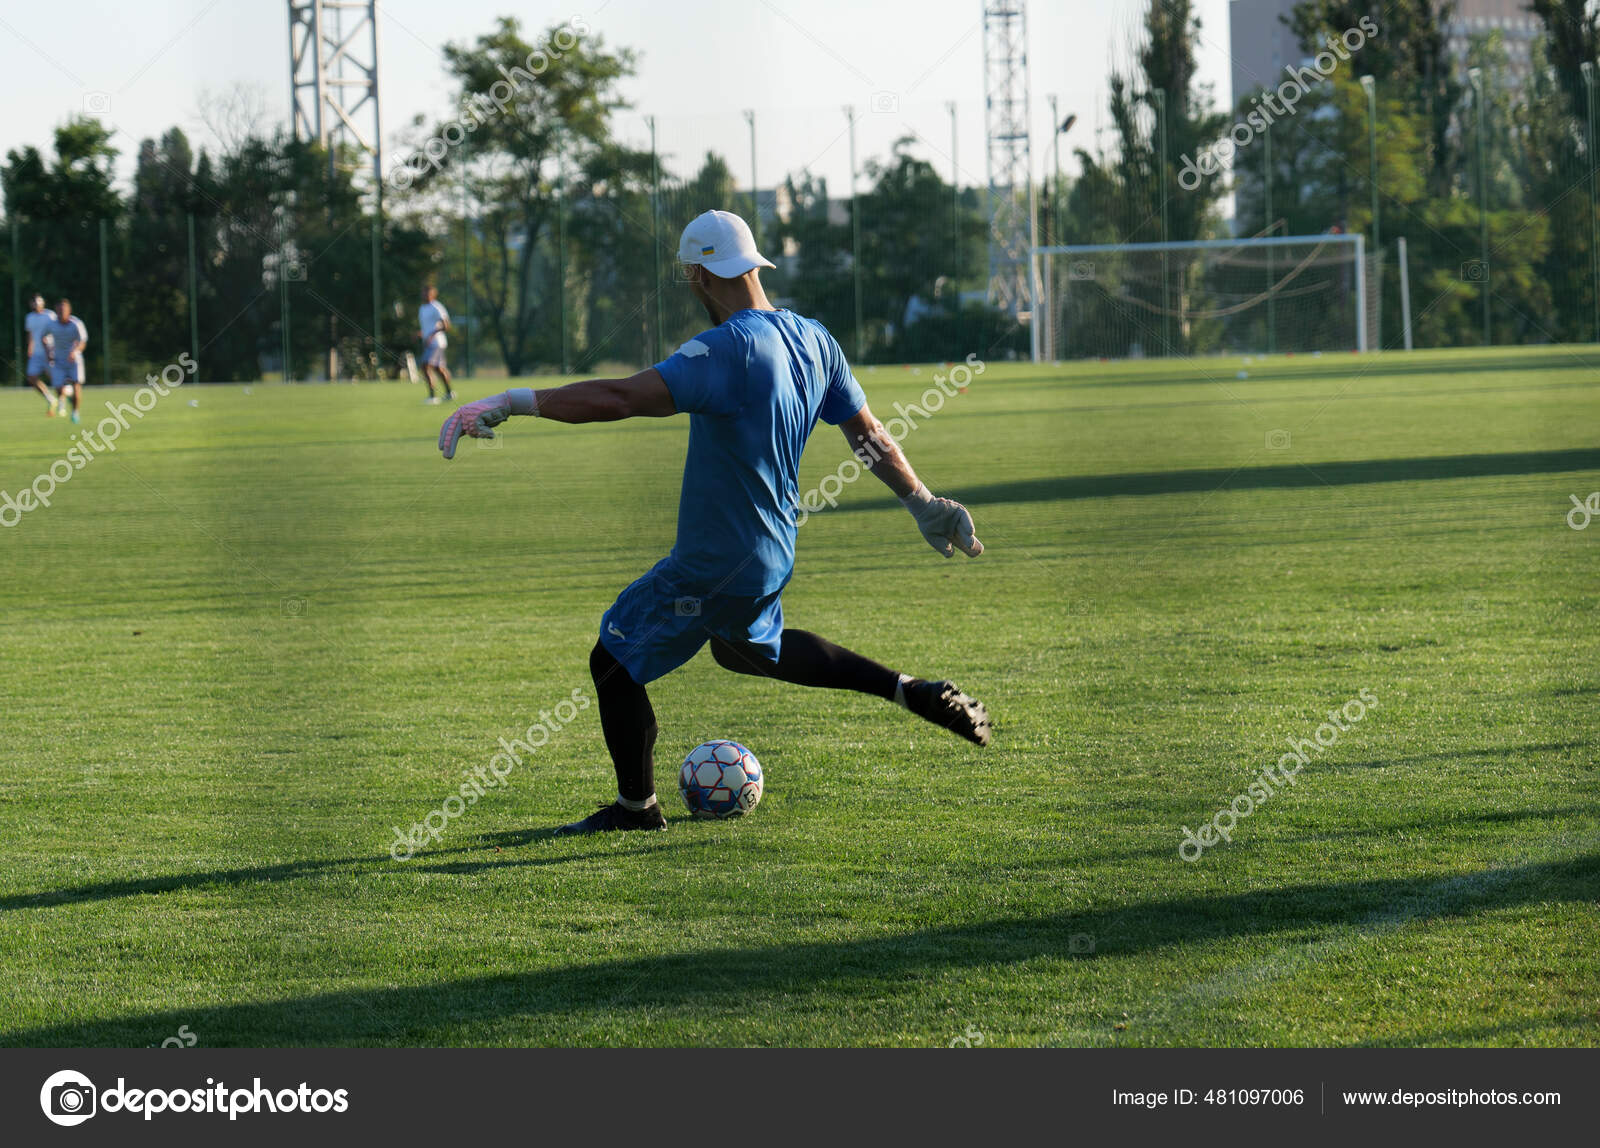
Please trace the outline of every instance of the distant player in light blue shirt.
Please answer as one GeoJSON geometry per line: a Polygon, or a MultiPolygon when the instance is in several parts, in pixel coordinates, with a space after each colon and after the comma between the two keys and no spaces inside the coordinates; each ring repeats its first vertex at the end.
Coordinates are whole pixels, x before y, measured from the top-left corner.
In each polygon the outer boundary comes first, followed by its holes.
{"type": "Polygon", "coordinates": [[[711,211],[696,218],[682,234],[678,259],[714,327],[685,343],[665,361],[626,379],[593,380],[537,391],[521,387],[462,407],[442,427],[438,446],[451,459],[461,435],[493,437],[493,428],[514,413],[576,424],[689,413],[690,425],[675,546],[652,570],[626,588],[601,620],[599,639],[590,656],[602,726],[618,780],[618,799],[558,834],[667,828],[653,788],[655,717],[645,686],[691,659],[708,642],[717,663],[730,670],[806,686],[847,689],[881,696],[982,746],[991,738],[987,710],[948,681],[927,681],[897,672],[807,631],[784,627],[781,593],[793,573],[800,454],[818,420],[840,426],[861,465],[898,494],[929,543],[943,555],[982,553],[969,512],[953,500],[934,498],[918,479],[898,445],[870,411],[840,347],[821,324],[770,305],[757,269],[774,266],[758,253],[746,222],[729,212],[711,211]]]}
{"type": "Polygon", "coordinates": [[[71,399],[71,422],[79,423],[85,372],[83,351],[88,342],[88,331],[82,320],[73,315],[70,300],[63,298],[58,303],[56,320],[47,328],[52,342],[52,375],[55,388],[62,402],[71,399]]]}
{"type": "Polygon", "coordinates": [[[429,284],[424,290],[423,301],[418,311],[419,333],[422,340],[420,366],[429,393],[425,402],[436,405],[442,400],[435,394],[432,373],[436,372],[440,378],[440,390],[452,401],[456,398],[451,377],[447,367],[445,353],[448,342],[447,333],[451,324],[448,312],[438,300],[437,288],[429,284]]]}
{"type": "Polygon", "coordinates": [[[47,400],[46,416],[53,416],[58,412],[59,399],[50,385],[51,363],[51,342],[50,329],[57,319],[56,312],[45,307],[43,296],[35,294],[31,301],[31,308],[24,318],[27,345],[26,380],[47,400]]]}

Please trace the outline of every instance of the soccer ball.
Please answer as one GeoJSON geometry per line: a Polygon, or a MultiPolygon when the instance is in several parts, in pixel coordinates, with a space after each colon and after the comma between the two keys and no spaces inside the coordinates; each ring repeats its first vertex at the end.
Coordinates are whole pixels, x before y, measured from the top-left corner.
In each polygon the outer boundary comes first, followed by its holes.
{"type": "Polygon", "coordinates": [[[726,818],[740,816],[754,809],[763,794],[763,774],[759,762],[747,748],[733,741],[717,740],[700,744],[686,756],[680,769],[679,792],[690,813],[699,818],[726,818]]]}

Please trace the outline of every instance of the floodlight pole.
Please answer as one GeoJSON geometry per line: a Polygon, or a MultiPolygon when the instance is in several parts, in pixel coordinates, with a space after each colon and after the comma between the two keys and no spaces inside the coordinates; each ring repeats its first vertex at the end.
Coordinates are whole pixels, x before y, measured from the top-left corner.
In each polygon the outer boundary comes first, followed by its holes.
{"type": "Polygon", "coordinates": [[[568,347],[569,340],[568,331],[569,326],[567,292],[565,218],[566,183],[565,144],[565,133],[557,132],[557,217],[558,293],[560,297],[560,358],[562,375],[570,374],[568,347]]]}
{"type": "Polygon", "coordinates": [[[1360,82],[1365,92],[1367,102],[1369,129],[1369,181],[1371,197],[1371,226],[1373,238],[1374,256],[1382,250],[1379,214],[1379,193],[1377,181],[1377,144],[1376,121],[1375,78],[1370,75],[1365,75],[1360,78],[1360,82]]]}
{"type": "Polygon", "coordinates": [[[851,188],[852,246],[852,266],[854,286],[855,354],[858,363],[864,356],[861,261],[860,256],[860,216],[857,186],[855,111],[853,106],[847,105],[843,110],[849,125],[849,148],[851,188]]]}
{"type": "Polygon", "coordinates": [[[756,118],[754,109],[746,109],[743,114],[749,126],[750,132],[751,178],[751,215],[750,222],[752,230],[752,236],[758,251],[761,247],[756,156],[756,118]]]}
{"type": "Polygon", "coordinates": [[[662,341],[663,313],[662,308],[659,227],[659,162],[657,149],[656,120],[653,115],[645,117],[649,127],[651,140],[652,176],[652,244],[654,271],[654,287],[656,318],[654,348],[654,362],[662,360],[662,341]]]}
{"type": "Polygon", "coordinates": [[[463,229],[462,267],[465,300],[465,307],[463,329],[463,352],[465,377],[472,377],[472,306],[473,292],[471,266],[471,221],[469,207],[468,157],[464,140],[460,157],[461,181],[461,197],[463,229]]]}

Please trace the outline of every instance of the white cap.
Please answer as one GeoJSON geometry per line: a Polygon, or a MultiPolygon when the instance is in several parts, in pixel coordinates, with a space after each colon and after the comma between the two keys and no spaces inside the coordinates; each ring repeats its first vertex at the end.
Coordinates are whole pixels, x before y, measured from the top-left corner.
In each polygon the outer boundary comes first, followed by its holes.
{"type": "Polygon", "coordinates": [[[773,264],[758,252],[750,228],[740,216],[726,211],[712,210],[699,215],[685,228],[680,239],[678,259],[681,263],[702,265],[713,274],[723,278],[737,278],[757,267],[774,268],[773,264]]]}

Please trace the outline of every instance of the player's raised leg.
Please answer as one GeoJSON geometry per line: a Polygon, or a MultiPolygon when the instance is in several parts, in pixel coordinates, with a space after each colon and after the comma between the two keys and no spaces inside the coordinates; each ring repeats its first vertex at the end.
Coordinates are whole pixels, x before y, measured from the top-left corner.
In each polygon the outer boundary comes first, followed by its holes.
{"type": "Polygon", "coordinates": [[[717,664],[734,672],[765,677],[806,687],[850,690],[892,700],[913,713],[980,745],[988,745],[992,734],[987,708],[948,681],[930,681],[900,673],[805,630],[783,629],[779,657],[773,662],[764,647],[713,636],[710,644],[717,664]]]}

